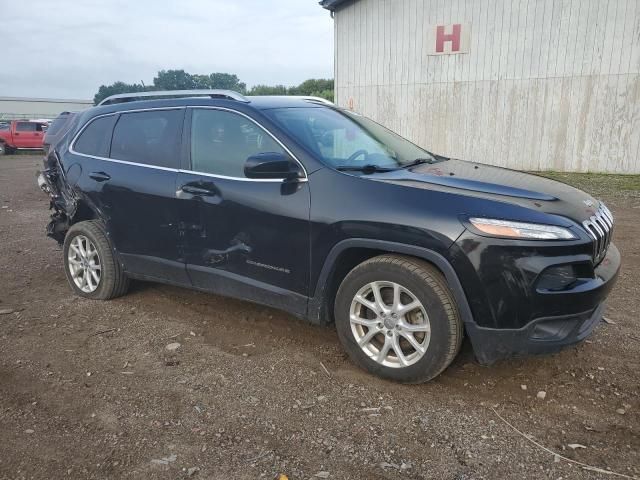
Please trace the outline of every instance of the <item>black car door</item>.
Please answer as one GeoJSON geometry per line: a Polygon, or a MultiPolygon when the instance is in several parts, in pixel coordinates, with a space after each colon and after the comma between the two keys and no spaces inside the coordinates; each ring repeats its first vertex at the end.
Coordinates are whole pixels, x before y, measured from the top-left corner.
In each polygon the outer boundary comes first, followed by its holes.
{"type": "Polygon", "coordinates": [[[125,112],[97,119],[86,127],[74,146],[75,153],[82,154],[85,134],[91,133],[92,125],[107,121],[112,124],[113,135],[108,137],[107,147],[101,147],[101,155],[86,155],[83,161],[82,190],[89,192],[92,200],[106,220],[109,233],[127,272],[134,275],[188,285],[190,281],[186,273],[183,251],[178,231],[178,201],[176,197],[176,181],[180,164],[182,131],[185,109],[180,108],[125,112]]]}
{"type": "Polygon", "coordinates": [[[309,190],[306,177],[295,181],[286,181],[282,179],[249,179],[244,176],[244,167],[247,157],[261,153],[274,152],[293,157],[291,153],[272,135],[251,118],[241,113],[221,108],[188,108],[185,142],[188,142],[189,161],[178,177],[178,195],[181,200],[181,216],[186,248],[187,270],[194,285],[212,291],[286,309],[298,314],[305,314],[308,289],[309,248],[309,190]]]}

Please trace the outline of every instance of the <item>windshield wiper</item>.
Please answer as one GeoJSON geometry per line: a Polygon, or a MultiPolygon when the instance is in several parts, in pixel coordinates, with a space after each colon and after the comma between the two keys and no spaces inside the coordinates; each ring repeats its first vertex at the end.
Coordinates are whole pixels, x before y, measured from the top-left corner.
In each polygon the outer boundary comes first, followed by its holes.
{"type": "Polygon", "coordinates": [[[413,161],[409,163],[402,166],[401,168],[405,169],[408,168],[419,165],[424,164],[429,164],[434,163],[435,159],[431,158],[418,158],[413,161]]]}
{"type": "Polygon", "coordinates": [[[359,171],[365,174],[369,174],[381,172],[387,172],[391,171],[396,170],[396,168],[386,167],[381,167],[377,165],[373,164],[369,164],[361,166],[337,166],[336,169],[340,171],[359,171]]]}

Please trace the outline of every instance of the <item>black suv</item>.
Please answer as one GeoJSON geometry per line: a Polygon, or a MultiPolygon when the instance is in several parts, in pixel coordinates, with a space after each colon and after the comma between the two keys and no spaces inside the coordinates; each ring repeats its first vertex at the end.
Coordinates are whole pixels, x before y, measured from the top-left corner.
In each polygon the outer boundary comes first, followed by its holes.
{"type": "Polygon", "coordinates": [[[65,272],[73,290],[83,297],[106,300],[126,293],[130,279],[156,281],[231,296],[275,307],[320,325],[334,322],[343,346],[355,363],[380,376],[404,382],[425,382],[442,372],[455,357],[466,333],[481,364],[514,355],[551,352],[584,339],[600,321],[604,302],[616,279],[620,263],[619,252],[611,242],[613,218],[606,206],[583,192],[558,182],[501,168],[433,155],[365,117],[311,97],[246,97],[226,90],[118,95],[72,117],[66,133],[50,147],[41,180],[51,195],[52,217],[47,233],[63,245],[65,272]]]}

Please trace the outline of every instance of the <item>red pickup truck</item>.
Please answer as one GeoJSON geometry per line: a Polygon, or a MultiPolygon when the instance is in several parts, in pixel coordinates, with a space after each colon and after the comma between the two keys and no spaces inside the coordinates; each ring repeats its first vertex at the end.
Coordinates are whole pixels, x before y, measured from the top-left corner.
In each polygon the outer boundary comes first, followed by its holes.
{"type": "Polygon", "coordinates": [[[14,120],[8,123],[0,125],[0,155],[12,153],[18,149],[43,149],[43,140],[47,127],[47,123],[34,121],[22,120],[14,120]]]}

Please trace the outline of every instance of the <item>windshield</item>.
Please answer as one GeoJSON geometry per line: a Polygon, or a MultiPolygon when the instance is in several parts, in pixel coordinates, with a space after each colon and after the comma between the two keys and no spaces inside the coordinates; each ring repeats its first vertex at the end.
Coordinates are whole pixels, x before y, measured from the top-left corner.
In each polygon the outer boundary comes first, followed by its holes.
{"type": "Polygon", "coordinates": [[[281,108],[264,111],[269,117],[327,164],[338,169],[365,169],[373,170],[394,169],[420,162],[431,162],[435,160],[430,153],[371,120],[355,113],[329,108],[311,108],[281,108]]]}

